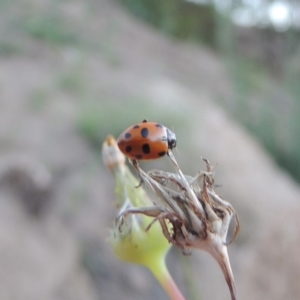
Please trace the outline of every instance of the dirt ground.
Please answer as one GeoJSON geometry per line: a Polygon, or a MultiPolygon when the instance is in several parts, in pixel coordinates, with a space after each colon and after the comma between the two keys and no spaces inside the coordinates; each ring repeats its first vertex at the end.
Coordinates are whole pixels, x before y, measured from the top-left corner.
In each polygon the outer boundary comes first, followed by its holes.
{"type": "MultiPolygon", "coordinates": [[[[255,139],[231,119],[228,114],[215,104],[216,100],[227,101],[233,94],[232,83],[223,63],[217,55],[202,47],[182,44],[166,37],[139,21],[112,0],[53,2],[29,0],[16,1],[13,6],[9,1],[1,3],[0,18],[2,36],[0,43],[0,267],[0,299],[62,300],[91,299],[111,300],[120,299],[168,299],[159,285],[145,269],[120,262],[115,258],[107,241],[108,231],[115,219],[113,178],[100,162],[101,147],[82,128],[83,111],[96,109],[99,114],[99,142],[111,133],[117,134],[127,126],[142,119],[147,115],[162,122],[174,122],[180,150],[178,161],[184,171],[192,175],[202,168],[201,155],[217,165],[217,181],[223,185],[218,192],[235,207],[241,220],[242,229],[238,238],[228,249],[237,285],[239,299],[300,299],[300,261],[299,257],[300,239],[299,232],[300,188],[286,173],[279,169],[255,139]],[[53,21],[50,16],[60,16],[62,23],[53,21]],[[44,20],[50,17],[51,26],[44,20]]],[[[215,262],[205,253],[195,251],[187,258],[177,249],[172,249],[168,259],[168,266],[187,299],[229,299],[229,293],[224,279],[215,262]]],[[[168,169],[168,162],[163,159],[152,166],[168,169]]]]}

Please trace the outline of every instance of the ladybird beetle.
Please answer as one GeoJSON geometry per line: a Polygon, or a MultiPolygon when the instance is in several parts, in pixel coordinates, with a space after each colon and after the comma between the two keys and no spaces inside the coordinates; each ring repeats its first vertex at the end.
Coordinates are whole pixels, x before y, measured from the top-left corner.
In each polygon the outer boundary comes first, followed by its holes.
{"type": "Polygon", "coordinates": [[[137,125],[134,125],[125,130],[120,136],[117,141],[119,148],[123,154],[131,159],[144,160],[151,160],[159,158],[167,154],[169,149],[172,150],[176,145],[176,137],[174,133],[170,130],[164,126],[156,122],[148,122],[145,120],[137,125]]]}

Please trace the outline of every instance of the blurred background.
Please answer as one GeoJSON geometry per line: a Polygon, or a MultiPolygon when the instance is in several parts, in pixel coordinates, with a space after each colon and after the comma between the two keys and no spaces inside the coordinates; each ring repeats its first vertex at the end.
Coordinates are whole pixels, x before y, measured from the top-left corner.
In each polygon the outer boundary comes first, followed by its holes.
{"type": "MultiPolygon", "coordinates": [[[[245,0],[163,0],[67,0],[63,1],[19,0],[0,0],[0,299],[62,300],[93,299],[168,299],[150,273],[141,267],[123,263],[114,258],[107,239],[116,214],[113,178],[101,161],[101,145],[109,133],[117,136],[127,127],[143,120],[157,121],[174,130],[177,135],[179,154],[175,153],[183,173],[194,175],[205,167],[200,158],[206,157],[215,166],[218,193],[233,205],[241,220],[241,233],[235,242],[228,247],[240,299],[300,299],[300,238],[299,234],[300,192],[300,5],[299,1],[245,0]]],[[[222,274],[213,259],[203,252],[193,251],[192,256],[183,256],[178,249],[172,249],[168,257],[170,271],[187,299],[229,299],[229,292],[222,274]]],[[[146,171],[152,168],[172,170],[167,158],[141,164],[146,171]]]]}

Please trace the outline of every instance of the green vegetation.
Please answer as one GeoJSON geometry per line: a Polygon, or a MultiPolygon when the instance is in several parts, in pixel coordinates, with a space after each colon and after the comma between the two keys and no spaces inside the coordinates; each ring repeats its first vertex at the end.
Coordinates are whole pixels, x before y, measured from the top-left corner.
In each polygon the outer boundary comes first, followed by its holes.
{"type": "Polygon", "coordinates": [[[188,126],[189,122],[188,118],[183,118],[181,112],[172,108],[168,111],[168,115],[164,110],[157,110],[156,106],[151,103],[145,106],[145,101],[142,101],[138,98],[129,100],[125,100],[121,103],[115,99],[108,99],[108,95],[102,94],[101,98],[94,100],[82,101],[81,105],[80,114],[78,118],[77,125],[78,130],[82,136],[86,138],[89,143],[99,149],[107,135],[108,132],[112,134],[117,138],[121,132],[131,125],[140,122],[145,118],[150,121],[152,120],[163,121],[165,125],[171,128],[174,126],[178,133],[180,128],[185,128],[188,126]],[[124,109],[124,102],[126,102],[126,107],[133,109],[124,109]]]}
{"type": "MultiPolygon", "coordinates": [[[[235,97],[232,101],[229,112],[254,135],[258,137],[262,144],[274,158],[278,165],[287,170],[296,180],[300,182],[300,144],[299,140],[300,124],[300,92],[299,85],[300,65],[296,63],[292,63],[295,59],[296,54],[292,52],[290,58],[288,52],[282,54],[275,63],[271,61],[269,66],[264,60],[262,64],[255,60],[248,57],[243,57],[243,53],[238,52],[234,47],[228,48],[224,47],[223,50],[229,64],[229,68],[235,88],[235,97]]],[[[231,36],[231,44],[234,45],[237,43],[235,36],[231,36]]],[[[289,41],[285,35],[280,34],[283,41],[289,41]]],[[[227,106],[223,107],[228,110],[227,106]]]]}
{"type": "Polygon", "coordinates": [[[59,88],[65,92],[69,92],[78,96],[80,95],[84,95],[85,93],[86,87],[86,83],[84,79],[83,72],[83,67],[78,65],[78,66],[73,67],[66,71],[58,77],[57,83],[59,88]]]}
{"type": "Polygon", "coordinates": [[[49,14],[40,15],[28,18],[25,22],[24,27],[28,34],[35,38],[49,42],[55,44],[74,44],[78,43],[78,39],[75,33],[68,29],[62,18],[58,15],[49,14]]]}
{"type": "Polygon", "coordinates": [[[10,56],[12,55],[21,53],[21,49],[20,46],[13,42],[8,41],[8,40],[3,39],[1,40],[0,41],[0,56],[10,56]]]}
{"type": "Polygon", "coordinates": [[[166,0],[162,1],[158,0],[124,0],[126,1],[121,1],[123,5],[130,9],[135,15],[159,29],[163,32],[169,35],[183,40],[198,41],[202,41],[207,44],[213,46],[215,42],[215,17],[214,19],[215,10],[213,5],[200,6],[194,3],[180,0],[166,0]]]}

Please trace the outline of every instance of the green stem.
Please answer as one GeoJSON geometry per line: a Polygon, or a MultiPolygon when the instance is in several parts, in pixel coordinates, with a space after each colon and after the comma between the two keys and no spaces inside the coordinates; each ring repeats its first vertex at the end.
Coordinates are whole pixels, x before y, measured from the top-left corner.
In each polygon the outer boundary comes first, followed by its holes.
{"type": "Polygon", "coordinates": [[[154,260],[153,261],[154,263],[149,266],[148,264],[148,266],[155,277],[164,289],[169,296],[171,300],[185,300],[185,299],[181,292],[174,281],[167,268],[165,262],[165,258],[154,260]]]}

